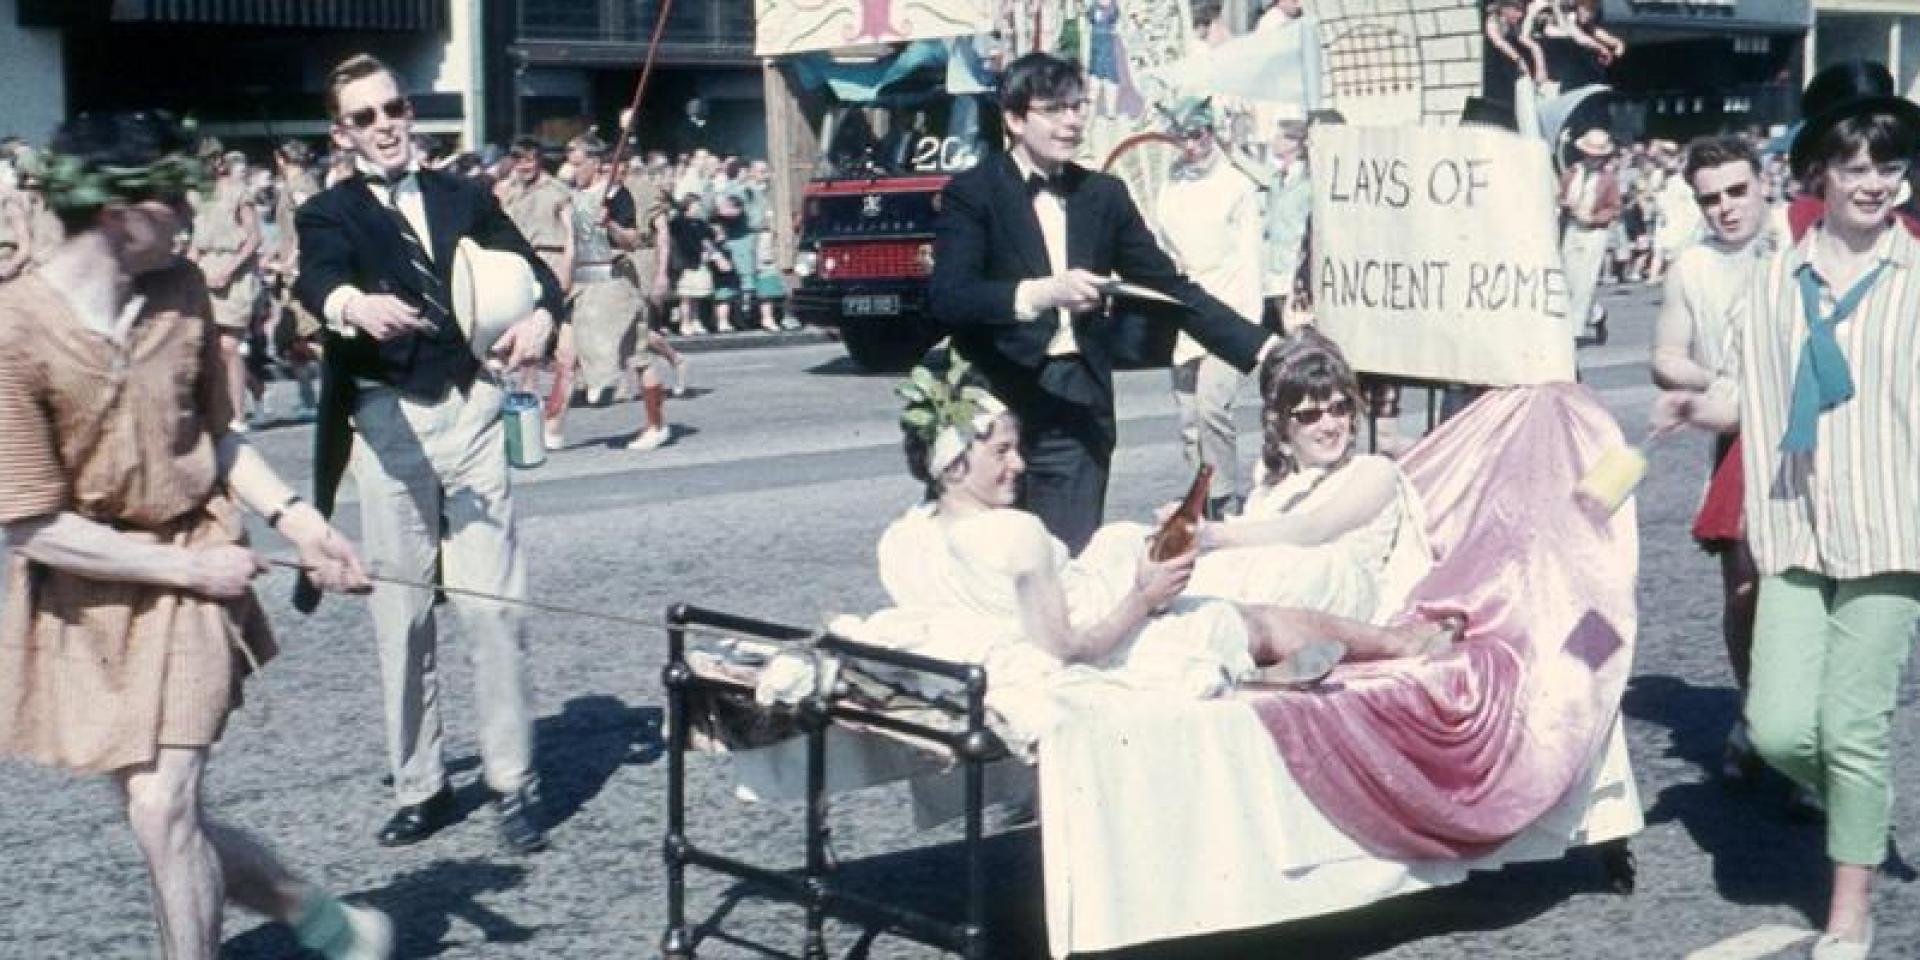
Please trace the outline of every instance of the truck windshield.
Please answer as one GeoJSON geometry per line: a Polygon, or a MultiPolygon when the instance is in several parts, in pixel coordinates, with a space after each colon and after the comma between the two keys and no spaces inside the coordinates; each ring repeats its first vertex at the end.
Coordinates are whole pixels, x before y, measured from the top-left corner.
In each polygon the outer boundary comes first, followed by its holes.
{"type": "Polygon", "coordinates": [[[993,107],[986,95],[943,96],[906,105],[860,104],[835,106],[826,113],[820,141],[826,145],[818,176],[830,178],[958,173],[974,166],[990,146],[993,107]]]}

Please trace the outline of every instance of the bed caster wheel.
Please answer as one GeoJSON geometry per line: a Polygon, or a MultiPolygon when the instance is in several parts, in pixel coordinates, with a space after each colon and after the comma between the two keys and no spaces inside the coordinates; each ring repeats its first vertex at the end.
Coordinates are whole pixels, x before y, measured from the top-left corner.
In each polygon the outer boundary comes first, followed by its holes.
{"type": "Polygon", "coordinates": [[[688,929],[681,927],[669,931],[663,938],[660,955],[662,960],[694,960],[693,944],[688,929]]]}
{"type": "Polygon", "coordinates": [[[1637,883],[1637,861],[1626,840],[1616,840],[1602,844],[1600,848],[1601,863],[1606,877],[1608,890],[1619,895],[1630,895],[1635,891],[1637,883]]]}

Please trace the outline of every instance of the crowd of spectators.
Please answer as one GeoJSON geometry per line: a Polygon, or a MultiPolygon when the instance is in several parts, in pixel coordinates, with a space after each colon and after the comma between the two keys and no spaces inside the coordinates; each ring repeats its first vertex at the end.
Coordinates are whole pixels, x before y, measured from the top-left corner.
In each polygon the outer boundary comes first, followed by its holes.
{"type": "MultiPolygon", "coordinates": [[[[197,151],[205,170],[205,199],[237,212],[229,231],[224,217],[217,232],[205,222],[182,233],[180,251],[195,258],[206,252],[203,240],[216,232],[234,263],[202,263],[203,269],[218,268],[245,316],[245,334],[234,338],[234,363],[243,366],[251,410],[235,424],[311,420],[315,410],[319,325],[303,315],[288,292],[297,267],[291,211],[313,193],[355,175],[351,153],[317,153],[305,141],[287,140],[258,157],[206,136],[197,151]],[[293,378],[299,385],[296,407],[277,412],[266,409],[266,381],[293,378]]],[[[661,298],[666,309],[647,311],[657,332],[683,338],[754,330],[776,331],[800,326],[788,315],[785,270],[772,235],[771,171],[768,162],[699,148],[673,156],[662,150],[635,151],[617,174],[635,196],[656,200],[668,214],[669,286],[661,298]]],[[[47,205],[40,171],[42,152],[20,137],[0,139],[0,284],[24,273],[53,252],[63,239],[59,221],[47,205]]],[[[452,151],[433,137],[418,135],[415,149],[424,164],[496,185],[511,177],[514,153],[492,144],[475,151],[452,151]]],[[[562,149],[542,150],[541,163],[563,182],[571,182],[562,149]]],[[[204,204],[196,204],[198,218],[205,221],[204,204]]]]}

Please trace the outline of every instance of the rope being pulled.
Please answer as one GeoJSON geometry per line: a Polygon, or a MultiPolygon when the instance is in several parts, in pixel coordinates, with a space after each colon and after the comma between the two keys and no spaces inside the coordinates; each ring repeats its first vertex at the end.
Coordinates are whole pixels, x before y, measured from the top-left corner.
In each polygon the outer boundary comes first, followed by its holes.
{"type": "MultiPolygon", "coordinates": [[[[675,625],[662,618],[611,613],[549,602],[509,597],[473,589],[401,578],[368,570],[367,578],[377,584],[471,598],[552,614],[588,619],[646,629],[681,630],[688,634],[715,639],[738,639],[737,633],[691,624],[675,625]]],[[[268,556],[265,561],[272,566],[310,575],[313,569],[295,560],[268,556]]]]}

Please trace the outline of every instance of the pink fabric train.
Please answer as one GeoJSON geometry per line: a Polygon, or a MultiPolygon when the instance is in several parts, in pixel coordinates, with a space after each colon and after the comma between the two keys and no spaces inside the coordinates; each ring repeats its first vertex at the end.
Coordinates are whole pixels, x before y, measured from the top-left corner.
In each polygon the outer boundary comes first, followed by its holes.
{"type": "Polygon", "coordinates": [[[1346,666],[1318,690],[1260,696],[1253,704],[1305,792],[1330,819],[1375,854],[1404,859],[1445,859],[1482,855],[1525,828],[1556,802],[1603,752],[1631,666],[1636,624],[1637,528],[1631,501],[1608,519],[1583,510],[1572,497],[1580,479],[1604,450],[1623,442],[1618,426],[1586,388],[1570,384],[1492,391],[1428,437],[1401,460],[1428,513],[1437,566],[1414,591],[1407,614],[1462,612],[1469,622],[1466,637],[1450,653],[1423,665],[1346,666]]]}

